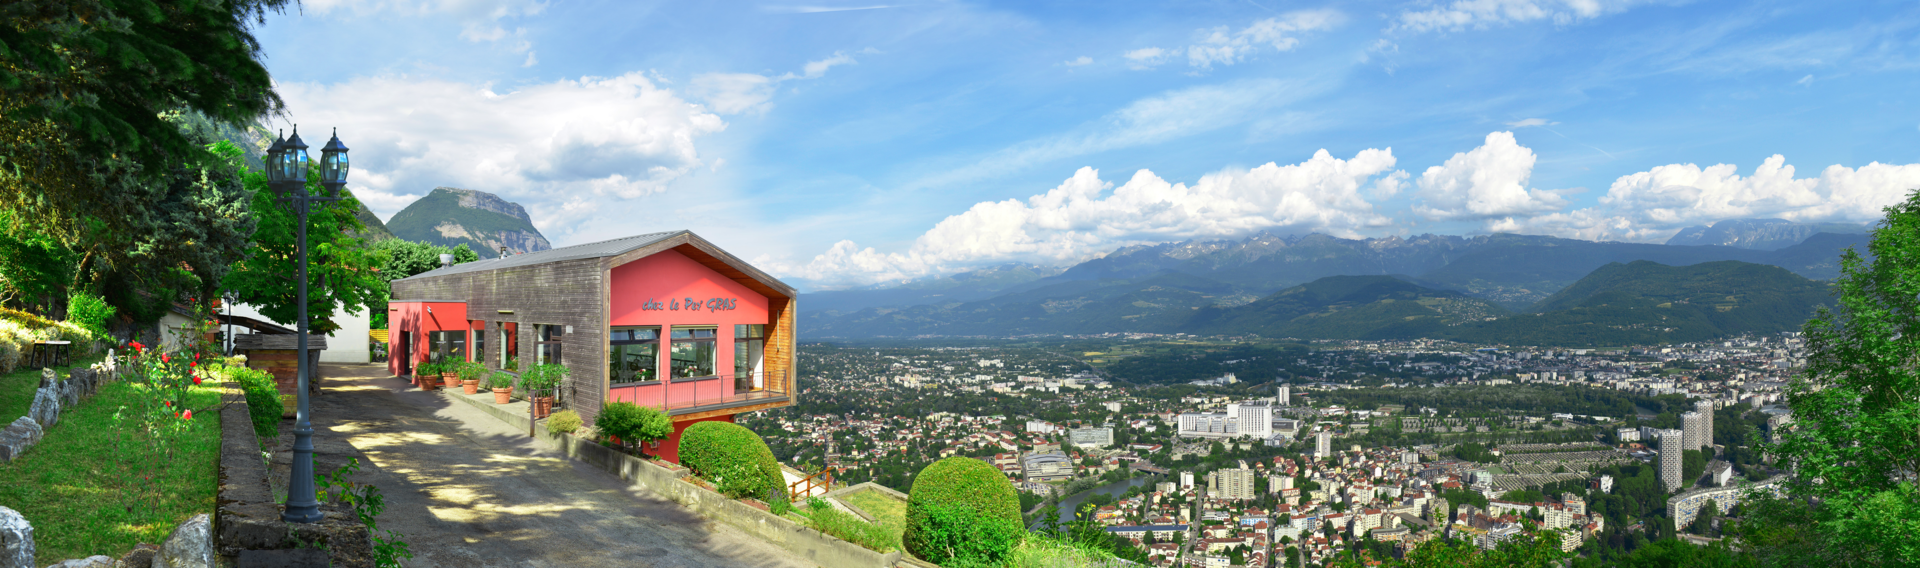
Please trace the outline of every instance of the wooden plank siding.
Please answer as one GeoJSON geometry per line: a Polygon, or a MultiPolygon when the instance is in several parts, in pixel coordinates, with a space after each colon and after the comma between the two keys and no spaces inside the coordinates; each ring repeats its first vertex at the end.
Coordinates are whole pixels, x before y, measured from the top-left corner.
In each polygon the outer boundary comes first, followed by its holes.
{"type": "Polygon", "coordinates": [[[795,290],[691,233],[682,233],[617,255],[566,260],[438,276],[421,275],[393,282],[393,300],[431,299],[466,302],[468,319],[487,321],[487,368],[499,369],[499,351],[506,347],[497,340],[501,322],[517,322],[518,354],[524,371],[537,355],[534,325],[571,325],[573,330],[564,336],[562,361],[572,370],[562,395],[589,424],[598,415],[608,396],[607,339],[610,335],[612,268],[672,249],[768,298],[768,332],[764,355],[768,386],[788,393],[786,401],[673,416],[678,421],[785,406],[797,399],[793,379],[796,338],[795,290]]]}

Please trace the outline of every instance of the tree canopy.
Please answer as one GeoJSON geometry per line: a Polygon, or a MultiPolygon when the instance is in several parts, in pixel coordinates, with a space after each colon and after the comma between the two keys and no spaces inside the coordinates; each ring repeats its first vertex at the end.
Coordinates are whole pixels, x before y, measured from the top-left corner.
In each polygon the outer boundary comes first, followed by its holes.
{"type": "Polygon", "coordinates": [[[1834,283],[1837,307],[1821,311],[1804,326],[1808,367],[1787,387],[1786,396],[1794,422],[1779,432],[1779,442],[1761,442],[1761,449],[1786,463],[1793,473],[1781,484],[1788,498],[1749,503],[1750,520],[1740,529],[1766,565],[1917,565],[1920,558],[1920,491],[1915,488],[1915,475],[1920,472],[1920,367],[1914,355],[1920,352],[1920,191],[1888,209],[1869,244],[1870,259],[1850,249],[1841,258],[1841,275],[1834,283]]]}
{"type": "MultiPolygon", "coordinates": [[[[352,314],[369,307],[383,305],[387,292],[386,282],[378,275],[379,258],[356,233],[364,228],[354,213],[360,208],[350,191],[343,191],[341,201],[315,203],[310,206],[307,233],[309,330],[314,333],[330,333],[340,326],[331,320],[341,312],[352,314]]],[[[225,288],[237,295],[240,301],[257,307],[261,314],[282,324],[292,325],[296,318],[296,216],[290,205],[277,202],[277,195],[268,189],[265,173],[247,170],[245,177],[246,186],[253,191],[253,209],[260,222],[252,256],[235,264],[224,281],[225,288]]],[[[316,166],[308,179],[308,192],[322,194],[316,166]]]]}

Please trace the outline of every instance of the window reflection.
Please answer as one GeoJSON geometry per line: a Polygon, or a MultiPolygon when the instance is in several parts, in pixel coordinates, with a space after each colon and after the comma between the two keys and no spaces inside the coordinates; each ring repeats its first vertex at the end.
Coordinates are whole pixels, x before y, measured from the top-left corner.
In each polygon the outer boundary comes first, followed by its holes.
{"type": "Polygon", "coordinates": [[[620,327],[611,329],[609,345],[609,375],[611,383],[618,384],[657,380],[657,356],[659,327],[620,327]]]}
{"type": "Polygon", "coordinates": [[[711,327],[701,328],[681,328],[677,327],[672,330],[671,342],[671,355],[672,379],[714,376],[716,329],[711,327]]]}

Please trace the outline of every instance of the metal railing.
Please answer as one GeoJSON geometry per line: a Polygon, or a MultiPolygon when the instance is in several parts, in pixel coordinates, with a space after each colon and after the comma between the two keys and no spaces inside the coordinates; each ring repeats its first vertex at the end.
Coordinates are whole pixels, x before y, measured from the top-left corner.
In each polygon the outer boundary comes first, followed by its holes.
{"type": "Polygon", "coordinates": [[[752,382],[744,377],[733,375],[718,375],[669,379],[611,384],[613,399],[661,409],[671,413],[709,407],[750,404],[756,401],[775,401],[789,397],[791,393],[790,371],[781,373],[762,373],[758,375],[761,388],[751,388],[752,382]]]}

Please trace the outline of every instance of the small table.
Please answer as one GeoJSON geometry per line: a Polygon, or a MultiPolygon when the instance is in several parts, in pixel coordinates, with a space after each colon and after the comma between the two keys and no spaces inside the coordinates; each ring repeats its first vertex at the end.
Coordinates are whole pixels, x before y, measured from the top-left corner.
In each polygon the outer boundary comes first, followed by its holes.
{"type": "Polygon", "coordinates": [[[54,366],[71,364],[70,350],[72,342],[66,341],[43,341],[34,343],[33,349],[29,359],[28,366],[44,368],[54,366]]]}

